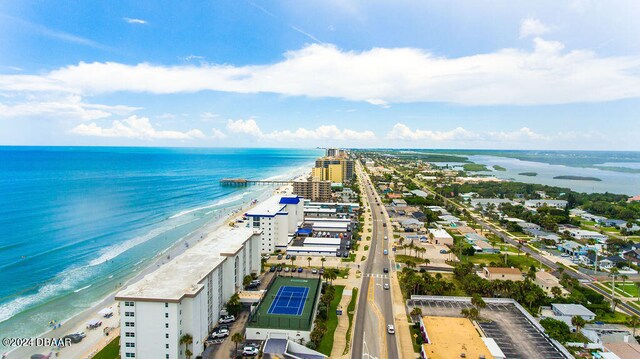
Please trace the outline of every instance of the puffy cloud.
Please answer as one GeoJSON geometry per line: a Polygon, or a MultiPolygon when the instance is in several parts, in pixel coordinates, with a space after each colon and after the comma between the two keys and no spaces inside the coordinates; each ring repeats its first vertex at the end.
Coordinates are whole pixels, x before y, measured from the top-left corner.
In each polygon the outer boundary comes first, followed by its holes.
{"type": "Polygon", "coordinates": [[[34,117],[55,118],[88,121],[109,117],[115,114],[122,115],[131,113],[141,108],[121,105],[112,106],[108,105],[84,103],[81,96],[69,95],[61,97],[43,98],[38,101],[28,98],[16,103],[0,103],[0,118],[21,118],[34,117]]]}
{"type": "Polygon", "coordinates": [[[361,132],[349,129],[340,129],[334,125],[323,125],[313,129],[299,128],[293,131],[289,130],[277,131],[273,131],[265,134],[254,119],[241,120],[229,120],[227,124],[227,130],[233,133],[240,134],[245,134],[261,140],[273,141],[278,140],[290,141],[311,140],[346,140],[363,141],[376,139],[376,135],[371,131],[363,131],[361,132]]]}
{"type": "Polygon", "coordinates": [[[458,127],[449,131],[443,131],[421,130],[419,129],[413,130],[404,124],[398,123],[393,126],[391,131],[387,134],[386,138],[393,140],[403,140],[418,141],[422,140],[439,141],[475,140],[480,139],[479,135],[471,132],[461,127],[458,127]]]}
{"type": "Polygon", "coordinates": [[[213,127],[211,138],[216,139],[224,139],[228,136],[227,135],[218,129],[214,128],[213,127]]]}
{"type": "Polygon", "coordinates": [[[493,142],[497,143],[512,142],[531,140],[549,140],[550,137],[537,133],[526,127],[520,129],[515,131],[498,131],[474,132],[460,127],[447,131],[438,131],[415,129],[411,129],[406,124],[398,123],[393,126],[390,132],[387,133],[386,138],[392,140],[415,141],[450,142],[462,142],[466,141],[487,142],[493,142]]]}
{"type": "Polygon", "coordinates": [[[523,38],[531,36],[539,36],[549,32],[551,28],[538,20],[539,19],[533,18],[528,18],[521,21],[520,32],[520,38],[523,38]]]}
{"type": "MultiPolygon", "coordinates": [[[[344,51],[327,44],[313,44],[296,51],[286,52],[284,60],[272,64],[239,66],[209,64],[170,66],[163,66],[146,63],[131,65],[109,62],[81,63],[56,70],[43,75],[0,75],[0,91],[48,91],[57,90],[86,95],[127,91],[159,94],[186,93],[208,90],[241,93],[274,93],[293,96],[332,97],[355,101],[364,101],[381,106],[397,103],[418,102],[441,102],[471,105],[525,105],[599,102],[640,97],[640,56],[615,56],[601,57],[590,51],[566,51],[562,43],[533,38],[533,50],[504,49],[489,53],[453,58],[439,57],[421,49],[407,48],[376,48],[366,51],[344,51]]],[[[537,32],[530,29],[524,33],[533,34],[537,32]]]]}
{"type": "Polygon", "coordinates": [[[100,127],[94,122],[87,124],[81,124],[71,129],[71,133],[83,136],[110,137],[150,140],[159,139],[178,140],[201,139],[206,137],[203,132],[197,129],[193,129],[185,132],[170,130],[156,130],[152,125],[149,119],[145,117],[131,116],[121,121],[119,120],[112,121],[111,127],[100,127]]]}

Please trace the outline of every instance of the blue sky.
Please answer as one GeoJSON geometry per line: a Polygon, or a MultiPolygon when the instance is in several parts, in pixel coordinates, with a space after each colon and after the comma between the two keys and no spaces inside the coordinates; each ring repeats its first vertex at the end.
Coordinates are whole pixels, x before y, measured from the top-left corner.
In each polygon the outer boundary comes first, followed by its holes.
{"type": "Polygon", "coordinates": [[[383,147],[640,150],[640,35],[640,3],[633,1],[382,1],[169,1],[20,1],[0,3],[0,145],[247,146],[311,147],[316,146],[383,147]]]}

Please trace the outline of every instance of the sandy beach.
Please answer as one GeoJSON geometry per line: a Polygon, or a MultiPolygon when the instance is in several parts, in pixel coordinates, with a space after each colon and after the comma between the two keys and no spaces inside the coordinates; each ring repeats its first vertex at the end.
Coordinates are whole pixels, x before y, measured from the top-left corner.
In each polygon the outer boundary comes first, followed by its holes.
{"type": "MultiPolygon", "coordinates": [[[[81,342],[64,348],[38,347],[22,347],[16,348],[7,353],[7,359],[25,359],[34,354],[47,354],[52,353],[51,358],[67,358],[71,359],[84,358],[91,358],[113,339],[119,335],[119,309],[114,295],[121,289],[118,289],[88,309],[63,322],[59,327],[39,336],[43,338],[59,338],[72,333],[83,332],[87,335],[81,342]],[[87,329],[86,323],[94,318],[102,321],[102,326],[96,329],[87,329]],[[97,313],[104,308],[112,308],[113,316],[109,318],[103,318],[97,313]],[[110,334],[105,334],[105,328],[111,328],[110,334]]],[[[150,265],[123,284],[122,288],[140,279],[187,250],[205,235],[239,218],[248,210],[258,203],[246,203],[240,206],[233,207],[230,213],[220,217],[212,219],[211,222],[196,230],[175,243],[171,247],[157,255],[150,265]]],[[[286,185],[277,188],[265,197],[271,196],[288,191],[286,185]]]]}

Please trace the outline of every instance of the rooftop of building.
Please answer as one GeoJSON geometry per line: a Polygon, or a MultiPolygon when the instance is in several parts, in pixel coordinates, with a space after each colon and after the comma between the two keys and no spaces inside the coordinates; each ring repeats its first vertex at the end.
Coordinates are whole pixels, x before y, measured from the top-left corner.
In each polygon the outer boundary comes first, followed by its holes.
{"type": "Polygon", "coordinates": [[[567,304],[551,303],[552,307],[559,311],[562,315],[573,316],[595,316],[595,313],[594,313],[582,305],[578,304],[567,304]]]}
{"type": "Polygon", "coordinates": [[[549,272],[545,271],[537,271],[536,274],[536,279],[544,283],[551,285],[556,284],[558,283],[558,279],[549,272]]]}
{"type": "Polygon", "coordinates": [[[276,214],[283,213],[287,203],[282,203],[281,200],[286,197],[282,196],[272,196],[267,199],[261,203],[257,204],[256,206],[245,213],[246,216],[275,216],[276,214]]]}
{"type": "Polygon", "coordinates": [[[183,253],[168,262],[146,276],[117,293],[116,300],[128,300],[176,302],[187,296],[192,296],[198,293],[203,287],[202,280],[225,260],[227,256],[237,253],[251,236],[256,233],[254,229],[246,228],[223,227],[211,233],[183,253]]]}
{"type": "Polygon", "coordinates": [[[519,268],[499,267],[485,267],[486,270],[491,274],[505,274],[518,275],[522,275],[522,273],[519,268]]]}
{"type": "Polygon", "coordinates": [[[487,359],[493,358],[489,350],[470,321],[464,318],[425,316],[423,320],[427,334],[430,340],[431,344],[423,344],[423,348],[429,359],[439,359],[460,358],[463,352],[467,358],[479,358],[482,354],[487,359]]]}

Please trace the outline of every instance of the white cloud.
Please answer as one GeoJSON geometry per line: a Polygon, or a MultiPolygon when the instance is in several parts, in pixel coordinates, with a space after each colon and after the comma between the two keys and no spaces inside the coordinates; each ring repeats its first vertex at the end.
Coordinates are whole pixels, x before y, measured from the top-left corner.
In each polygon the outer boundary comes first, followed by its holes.
{"type": "Polygon", "coordinates": [[[437,57],[423,50],[410,48],[376,48],[366,51],[343,51],[331,45],[313,44],[296,51],[287,52],[283,61],[266,65],[237,66],[208,64],[172,66],[162,66],[145,63],[130,65],[108,62],[81,63],[56,70],[42,76],[30,75],[0,75],[0,90],[11,91],[64,91],[86,95],[127,91],[159,94],[188,93],[206,90],[241,93],[274,93],[293,96],[330,97],[373,103],[384,107],[394,103],[423,102],[440,102],[471,105],[527,105],[599,102],[640,97],[640,56],[620,56],[600,57],[590,51],[566,51],[562,43],[533,38],[534,50],[505,49],[490,53],[454,58],[437,57]]]}
{"type": "Polygon", "coordinates": [[[219,115],[211,112],[205,112],[201,114],[200,117],[203,120],[212,120],[219,117],[219,115]]]}
{"type": "Polygon", "coordinates": [[[218,129],[214,128],[212,130],[212,136],[210,136],[214,139],[224,139],[228,136],[227,135],[218,129]]]}
{"type": "Polygon", "coordinates": [[[201,139],[206,137],[200,130],[194,129],[184,132],[169,130],[156,130],[152,125],[149,119],[145,117],[131,116],[121,121],[119,120],[112,121],[111,127],[100,127],[94,122],[87,124],[81,124],[73,128],[70,132],[77,135],[86,136],[103,137],[124,138],[150,140],[159,139],[178,140],[201,139]]]}
{"type": "Polygon", "coordinates": [[[551,28],[535,18],[529,18],[522,20],[520,28],[520,38],[523,38],[531,36],[539,36],[549,32],[551,28]]]}
{"type": "Polygon", "coordinates": [[[299,128],[293,131],[289,130],[275,131],[264,133],[254,119],[240,120],[229,120],[227,123],[227,130],[232,133],[249,135],[260,140],[275,141],[290,141],[313,140],[346,140],[363,141],[376,139],[376,135],[371,131],[363,131],[361,132],[349,129],[340,129],[334,125],[323,125],[313,129],[299,128]]]}
{"type": "Polygon", "coordinates": [[[130,24],[147,24],[147,21],[145,20],[134,18],[124,17],[123,20],[130,24]]]}
{"type": "Polygon", "coordinates": [[[162,114],[157,116],[154,118],[161,119],[173,119],[177,117],[174,114],[170,113],[164,113],[162,114]]]}
{"type": "Polygon", "coordinates": [[[458,127],[449,131],[443,131],[421,130],[420,129],[412,130],[406,125],[398,122],[386,136],[387,139],[396,140],[402,140],[419,141],[423,140],[436,141],[448,141],[471,140],[476,140],[480,138],[477,134],[471,132],[461,127],[458,127]]]}
{"type": "Polygon", "coordinates": [[[36,100],[29,97],[25,98],[21,98],[22,102],[10,103],[0,103],[0,118],[24,118],[33,117],[52,118],[87,121],[100,119],[112,116],[114,114],[121,115],[125,115],[141,109],[142,108],[120,105],[111,106],[109,105],[85,103],[80,96],[71,95],[61,97],[43,98],[36,100]]]}
{"type": "Polygon", "coordinates": [[[415,129],[411,129],[406,124],[398,123],[387,133],[386,138],[390,140],[415,141],[448,142],[464,142],[468,141],[498,143],[513,142],[518,142],[531,140],[540,141],[548,141],[550,137],[537,133],[526,127],[520,129],[515,131],[497,131],[475,132],[460,127],[447,131],[438,131],[415,129]]]}

